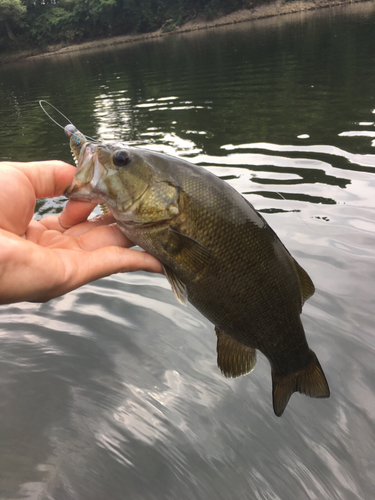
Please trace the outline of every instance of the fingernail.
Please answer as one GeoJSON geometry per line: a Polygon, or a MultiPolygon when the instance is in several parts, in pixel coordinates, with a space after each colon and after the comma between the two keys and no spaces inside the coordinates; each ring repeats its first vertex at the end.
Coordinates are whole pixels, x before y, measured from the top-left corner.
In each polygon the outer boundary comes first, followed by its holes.
{"type": "Polygon", "coordinates": [[[61,219],[62,217],[60,216],[58,220],[59,220],[59,223],[61,227],[65,230],[69,229],[71,226],[66,226],[62,223],[61,219]]]}

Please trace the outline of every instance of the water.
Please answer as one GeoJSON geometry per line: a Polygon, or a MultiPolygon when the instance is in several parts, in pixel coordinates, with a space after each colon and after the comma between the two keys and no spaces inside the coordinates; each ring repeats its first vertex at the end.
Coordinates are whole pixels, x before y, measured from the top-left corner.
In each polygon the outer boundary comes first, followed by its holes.
{"type": "MultiPolygon", "coordinates": [[[[25,499],[247,499],[369,499],[374,497],[375,341],[373,331],[374,284],[375,96],[375,4],[368,3],[170,37],[140,44],[12,64],[0,68],[0,158],[4,160],[70,159],[69,147],[62,131],[49,122],[37,105],[39,98],[51,101],[86,134],[103,139],[120,138],[139,145],[185,157],[227,180],[259,209],[315,283],[317,292],[305,305],[302,318],[310,345],[319,357],[333,392],[329,400],[314,400],[294,394],[282,418],[276,418],[272,412],[269,363],[261,355],[252,375],[227,381],[217,369],[213,326],[192,307],[179,306],[164,277],[142,273],[118,275],[103,279],[41,306],[24,303],[0,307],[0,499],[25,499]]],[[[64,199],[39,201],[38,216],[61,211],[64,199]]]]}

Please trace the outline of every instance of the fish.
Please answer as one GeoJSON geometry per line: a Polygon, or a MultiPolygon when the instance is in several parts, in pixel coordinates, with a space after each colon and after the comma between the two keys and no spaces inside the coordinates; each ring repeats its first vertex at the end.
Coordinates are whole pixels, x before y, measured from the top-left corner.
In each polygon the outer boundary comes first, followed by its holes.
{"type": "Polygon", "coordinates": [[[76,150],[77,169],[72,183],[64,193],[71,200],[105,203],[123,233],[133,242],[160,260],[165,274],[178,301],[183,304],[189,302],[213,324],[217,339],[217,364],[224,376],[233,378],[245,375],[254,369],[258,350],[268,359],[271,368],[273,409],[276,416],[282,415],[292,394],[298,392],[314,398],[328,398],[331,392],[320,363],[308,344],[300,315],[304,302],[316,291],[311,278],[292,256],[266,221],[250,202],[227,183],[205,169],[180,158],[119,142],[93,142],[85,139],[76,150]]]}

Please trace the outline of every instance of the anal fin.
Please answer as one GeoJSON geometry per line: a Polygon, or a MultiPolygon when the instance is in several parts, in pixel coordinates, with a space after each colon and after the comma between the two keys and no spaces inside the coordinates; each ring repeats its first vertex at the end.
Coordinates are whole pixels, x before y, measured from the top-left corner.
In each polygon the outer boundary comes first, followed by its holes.
{"type": "Polygon", "coordinates": [[[218,366],[223,374],[227,377],[233,378],[241,376],[251,372],[254,368],[256,363],[256,350],[241,343],[236,340],[222,331],[217,327],[215,327],[215,332],[217,336],[217,360],[218,366]]]}

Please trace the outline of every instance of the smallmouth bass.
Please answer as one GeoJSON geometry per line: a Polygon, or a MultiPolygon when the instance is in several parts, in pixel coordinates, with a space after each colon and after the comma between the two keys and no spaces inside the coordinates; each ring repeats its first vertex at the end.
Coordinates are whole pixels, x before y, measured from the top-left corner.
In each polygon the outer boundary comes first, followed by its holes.
{"type": "Polygon", "coordinates": [[[76,152],[77,160],[77,171],[71,186],[64,192],[69,199],[105,203],[121,229],[128,238],[161,261],[167,278],[178,300],[182,303],[189,301],[214,324],[217,338],[217,360],[219,368],[226,377],[237,377],[252,372],[256,362],[256,350],[260,350],[271,364],[273,404],[275,415],[281,416],[292,394],[298,392],[317,398],[329,397],[329,387],[317,357],[308,345],[300,316],[303,304],[314,292],[314,286],[309,276],[293,258],[267,223],[251,204],[229,185],[204,169],[181,159],[120,143],[99,143],[83,141],[76,152]]]}

